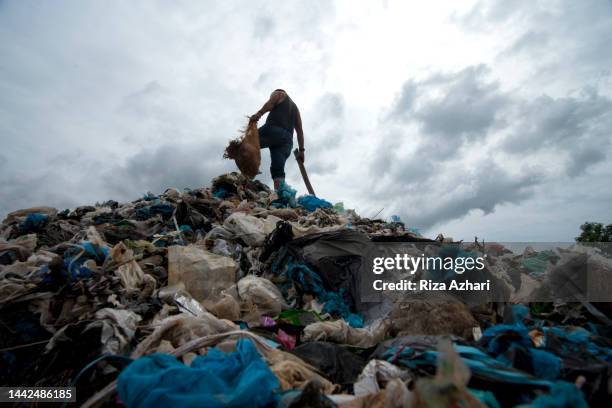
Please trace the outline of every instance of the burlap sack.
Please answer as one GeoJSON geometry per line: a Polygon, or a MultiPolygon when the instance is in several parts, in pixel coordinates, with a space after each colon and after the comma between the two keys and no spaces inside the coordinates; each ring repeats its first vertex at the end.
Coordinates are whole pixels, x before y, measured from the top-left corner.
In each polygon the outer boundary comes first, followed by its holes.
{"type": "Polygon", "coordinates": [[[236,139],[230,141],[226,149],[223,158],[234,159],[242,174],[248,178],[254,178],[259,172],[259,168],[261,161],[260,145],[257,124],[254,122],[251,122],[244,131],[243,135],[236,139]]]}

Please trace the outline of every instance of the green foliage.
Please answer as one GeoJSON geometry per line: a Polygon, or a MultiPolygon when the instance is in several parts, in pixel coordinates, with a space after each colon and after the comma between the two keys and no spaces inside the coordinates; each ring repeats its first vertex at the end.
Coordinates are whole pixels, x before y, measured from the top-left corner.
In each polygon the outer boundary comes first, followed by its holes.
{"type": "Polygon", "coordinates": [[[582,232],[580,236],[574,239],[578,242],[612,242],[612,224],[608,224],[605,228],[602,223],[586,222],[580,226],[582,232]]]}

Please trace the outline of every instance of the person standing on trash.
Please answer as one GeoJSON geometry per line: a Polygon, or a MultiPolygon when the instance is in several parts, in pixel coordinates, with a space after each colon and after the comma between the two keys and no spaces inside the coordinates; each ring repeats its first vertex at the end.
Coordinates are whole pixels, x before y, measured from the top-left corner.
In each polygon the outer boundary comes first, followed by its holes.
{"type": "Polygon", "coordinates": [[[259,111],[250,117],[250,122],[257,122],[266,112],[270,112],[267,117],[264,125],[259,128],[260,148],[269,148],[270,152],[271,160],[270,172],[273,180],[275,189],[279,188],[285,177],[284,167],[287,159],[290,155],[293,147],[293,131],[296,131],[299,148],[296,159],[304,163],[304,139],[301,119],[299,110],[297,106],[283,89],[277,89],[271,93],[269,100],[262,107],[259,111]]]}

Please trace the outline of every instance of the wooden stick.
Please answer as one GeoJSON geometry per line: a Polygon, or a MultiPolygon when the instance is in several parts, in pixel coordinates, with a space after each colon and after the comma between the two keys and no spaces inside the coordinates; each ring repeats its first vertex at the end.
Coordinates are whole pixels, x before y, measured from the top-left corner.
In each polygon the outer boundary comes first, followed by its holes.
{"type": "Polygon", "coordinates": [[[295,149],[293,153],[299,166],[302,177],[304,181],[309,194],[316,196],[316,195],[307,175],[305,167],[303,162],[297,159],[298,153],[298,149],[295,149]]]}

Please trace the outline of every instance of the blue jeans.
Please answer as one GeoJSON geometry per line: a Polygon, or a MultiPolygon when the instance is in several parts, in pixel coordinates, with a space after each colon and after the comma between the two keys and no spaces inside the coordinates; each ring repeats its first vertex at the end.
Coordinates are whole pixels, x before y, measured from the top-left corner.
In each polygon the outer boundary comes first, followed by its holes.
{"type": "Polygon", "coordinates": [[[272,179],[283,179],[285,175],[284,169],[286,160],[290,156],[293,145],[293,133],[281,127],[269,124],[265,124],[257,130],[259,130],[260,148],[269,148],[271,159],[270,173],[271,172],[272,179]]]}

